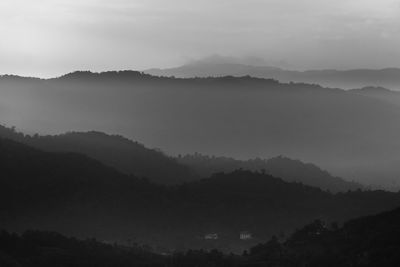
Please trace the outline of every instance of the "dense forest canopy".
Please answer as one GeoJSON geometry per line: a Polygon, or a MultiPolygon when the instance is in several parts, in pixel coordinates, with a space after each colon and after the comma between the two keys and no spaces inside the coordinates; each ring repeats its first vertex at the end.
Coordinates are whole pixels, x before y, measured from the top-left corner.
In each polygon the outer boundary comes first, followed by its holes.
{"type": "Polygon", "coordinates": [[[289,233],[298,227],[317,218],[322,218],[328,221],[340,221],[394,208],[400,205],[400,194],[381,191],[357,191],[333,194],[317,188],[293,182],[287,182],[265,173],[242,170],[216,174],[209,178],[168,187],[154,184],[145,179],[122,173],[86,156],[77,153],[57,152],[45,152],[11,140],[0,139],[0,165],[2,172],[0,183],[1,227],[12,230],[19,231],[30,228],[46,229],[80,237],[92,236],[106,240],[125,242],[129,239],[169,249],[202,248],[216,248],[233,251],[241,250],[280,232],[289,233]],[[239,239],[239,234],[243,231],[250,231],[253,235],[252,240],[244,241],[239,239]],[[218,233],[220,238],[214,242],[209,242],[203,238],[207,233],[218,233]]]}

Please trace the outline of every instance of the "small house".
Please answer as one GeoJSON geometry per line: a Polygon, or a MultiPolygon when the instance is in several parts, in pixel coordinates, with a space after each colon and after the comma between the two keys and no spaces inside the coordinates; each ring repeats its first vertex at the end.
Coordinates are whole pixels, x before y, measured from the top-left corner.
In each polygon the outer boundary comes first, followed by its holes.
{"type": "Polygon", "coordinates": [[[248,240],[253,238],[252,235],[252,233],[248,231],[243,231],[241,232],[240,233],[240,239],[243,240],[248,240]]]}
{"type": "Polygon", "coordinates": [[[220,237],[218,237],[218,233],[209,233],[204,235],[204,239],[209,240],[216,240],[220,237]]]}

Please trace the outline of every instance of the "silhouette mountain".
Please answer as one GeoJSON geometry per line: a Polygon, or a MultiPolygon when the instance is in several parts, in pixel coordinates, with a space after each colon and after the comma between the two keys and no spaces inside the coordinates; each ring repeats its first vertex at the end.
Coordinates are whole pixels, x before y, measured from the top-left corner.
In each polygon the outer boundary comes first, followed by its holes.
{"type": "Polygon", "coordinates": [[[189,168],[180,164],[174,159],[156,150],[147,148],[138,142],[134,142],[118,135],[109,135],[99,132],[70,132],[65,134],[44,136],[36,135],[31,136],[16,132],[15,130],[0,125],[0,136],[24,143],[42,150],[52,152],[72,152],[84,154],[105,164],[115,168],[121,172],[128,174],[133,174],[139,177],[146,177],[154,182],[162,184],[174,184],[192,180],[197,178],[189,168]]]}
{"type": "Polygon", "coordinates": [[[327,87],[348,89],[365,87],[366,86],[380,86],[389,88],[395,90],[400,90],[400,69],[396,68],[374,69],[331,70],[313,70],[301,71],[287,70],[275,67],[267,66],[256,66],[221,60],[216,59],[212,61],[206,60],[195,61],[185,65],[176,68],[160,69],[155,68],[146,70],[144,72],[152,75],[169,77],[172,76],[179,78],[210,77],[233,76],[239,77],[249,75],[253,77],[264,78],[271,78],[276,79],[282,82],[316,83],[327,87]]]}
{"type": "Polygon", "coordinates": [[[208,248],[217,247],[235,251],[269,238],[272,234],[282,231],[288,232],[316,218],[323,218],[329,221],[341,221],[394,208],[400,204],[400,194],[381,191],[354,192],[333,194],[311,187],[296,183],[289,183],[269,175],[247,171],[237,171],[226,174],[217,174],[210,178],[172,187],[158,186],[131,175],[125,175],[92,159],[76,153],[62,153],[44,152],[10,140],[0,139],[0,168],[2,172],[0,180],[0,228],[19,232],[29,229],[49,230],[80,237],[95,237],[104,240],[123,242],[132,239],[139,243],[164,246],[171,249],[200,248],[208,248]],[[248,230],[254,233],[254,240],[244,242],[238,238],[238,232],[248,230]],[[219,232],[221,237],[215,243],[202,239],[203,235],[210,232],[219,232]]]}
{"type": "Polygon", "coordinates": [[[270,174],[290,182],[298,182],[333,192],[340,192],[362,188],[362,185],[344,180],[338,177],[334,177],[312,164],[305,164],[300,161],[280,156],[267,160],[257,159],[242,161],[226,157],[211,157],[198,154],[180,156],[175,159],[167,156],[161,152],[147,148],[143,145],[120,136],[107,134],[99,132],[72,132],[59,135],[35,136],[25,135],[14,130],[0,125],[0,136],[12,139],[46,151],[61,152],[74,152],[83,154],[115,168],[124,173],[148,178],[154,182],[164,184],[175,184],[206,177],[219,172],[230,172],[240,169],[255,171],[265,170],[270,174]]]}
{"type": "Polygon", "coordinates": [[[281,156],[276,157],[265,160],[264,159],[238,160],[232,158],[226,157],[205,156],[198,153],[190,155],[180,156],[176,159],[181,163],[190,167],[201,177],[207,177],[219,172],[231,172],[240,169],[255,171],[261,171],[283,179],[284,181],[301,183],[333,192],[344,192],[350,190],[356,190],[364,187],[360,184],[344,180],[344,179],[330,175],[327,171],[322,170],[314,164],[308,163],[307,164],[300,161],[281,156]]]}
{"type": "Polygon", "coordinates": [[[26,78],[0,78],[0,110],[3,122],[30,133],[57,134],[73,130],[79,132],[94,130],[119,134],[153,147],[158,147],[174,155],[197,152],[210,155],[226,155],[241,159],[258,157],[269,158],[280,155],[313,163],[328,171],[334,176],[345,177],[367,184],[375,184],[394,190],[398,188],[400,146],[397,139],[400,134],[400,107],[378,99],[337,89],[330,89],[315,85],[299,83],[281,83],[275,80],[246,77],[198,78],[182,79],[159,77],[132,71],[98,73],[76,72],[57,78],[45,80],[26,78]]]}
{"type": "Polygon", "coordinates": [[[21,142],[45,151],[54,152],[70,152],[81,153],[99,161],[106,165],[111,166],[126,174],[133,174],[140,177],[147,177],[153,182],[164,184],[176,184],[211,176],[212,174],[220,172],[230,172],[240,169],[256,171],[266,170],[270,174],[290,182],[294,181],[334,192],[362,189],[362,185],[331,176],[328,172],[322,170],[312,164],[305,164],[299,161],[283,157],[277,157],[267,160],[257,159],[242,161],[224,157],[210,157],[199,154],[187,155],[175,158],[169,157],[159,151],[147,148],[141,144],[117,135],[109,135],[99,132],[71,132],[59,135],[48,136],[35,135],[31,136],[22,134],[13,129],[0,125],[0,137],[4,137],[21,142]]]}

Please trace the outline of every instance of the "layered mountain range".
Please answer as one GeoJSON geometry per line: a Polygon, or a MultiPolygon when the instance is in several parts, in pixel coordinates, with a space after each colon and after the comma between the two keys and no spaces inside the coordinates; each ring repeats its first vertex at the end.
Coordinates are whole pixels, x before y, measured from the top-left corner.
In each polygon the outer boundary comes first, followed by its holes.
{"type": "Polygon", "coordinates": [[[378,95],[367,89],[349,91],[325,88],[317,85],[301,83],[282,83],[275,80],[248,77],[190,78],[185,79],[158,77],[131,71],[101,73],[81,72],[71,73],[61,77],[47,80],[4,75],[0,79],[0,108],[3,123],[15,126],[26,133],[59,134],[70,131],[84,132],[92,130],[122,135],[168,153],[173,156],[189,154],[196,152],[207,155],[229,156],[237,159],[270,158],[280,155],[316,164],[333,175],[397,191],[398,185],[400,145],[397,138],[400,134],[400,107],[394,96],[396,92],[379,89],[378,95]]]}
{"type": "Polygon", "coordinates": [[[172,76],[180,78],[208,77],[234,76],[239,77],[248,75],[253,77],[277,79],[282,82],[296,82],[318,84],[327,87],[349,89],[366,87],[367,86],[380,86],[395,90],[400,90],[400,69],[396,68],[372,69],[361,69],[339,70],[332,69],[322,70],[307,70],[303,71],[295,70],[289,70],[281,68],[261,65],[253,65],[245,62],[226,60],[220,57],[212,57],[208,59],[194,61],[178,67],[162,69],[157,68],[145,70],[144,72],[152,75],[169,77],[172,76]]]}
{"type": "Polygon", "coordinates": [[[289,182],[262,172],[238,170],[232,172],[215,174],[208,178],[168,187],[152,183],[147,179],[125,174],[85,155],[71,152],[45,152],[18,142],[1,138],[0,143],[0,166],[2,171],[0,190],[0,227],[13,231],[23,231],[27,229],[36,229],[49,230],[80,237],[94,237],[111,242],[126,243],[130,240],[167,249],[206,248],[218,248],[227,251],[240,251],[267,239],[276,233],[291,233],[295,228],[318,218],[331,222],[336,221],[341,222],[345,220],[394,208],[400,205],[400,194],[381,191],[357,191],[335,194],[295,182],[289,182]],[[239,237],[239,233],[246,230],[251,232],[254,238],[245,243],[239,237]],[[210,241],[204,237],[209,233],[218,233],[219,239],[210,241]]]}

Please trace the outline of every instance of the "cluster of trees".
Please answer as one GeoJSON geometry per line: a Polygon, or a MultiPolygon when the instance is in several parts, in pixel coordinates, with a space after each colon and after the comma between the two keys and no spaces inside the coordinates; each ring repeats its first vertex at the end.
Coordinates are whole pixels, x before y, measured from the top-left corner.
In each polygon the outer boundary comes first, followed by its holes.
{"type": "Polygon", "coordinates": [[[396,209],[391,211],[372,216],[360,218],[347,222],[341,227],[334,223],[328,227],[326,224],[319,220],[313,222],[296,231],[285,242],[279,242],[275,237],[266,243],[260,244],[250,249],[250,253],[246,255],[246,260],[250,263],[261,262],[268,266],[308,266],[312,267],[323,266],[398,266],[400,262],[400,231],[398,226],[400,222],[400,209],[396,209]]]}
{"type": "Polygon", "coordinates": [[[153,253],[139,245],[124,246],[116,244],[107,244],[93,239],[79,240],[75,238],[69,238],[54,232],[28,230],[20,235],[4,231],[0,231],[0,266],[61,266],[145,266],[198,267],[213,266],[232,267],[276,266],[285,267],[306,266],[313,267],[326,266],[330,267],[349,266],[357,267],[366,266],[397,266],[400,262],[400,231],[398,226],[400,222],[400,208],[373,216],[360,218],[347,222],[340,228],[336,222],[329,225],[320,220],[316,220],[296,231],[285,240],[280,240],[274,236],[267,242],[252,247],[241,254],[225,254],[215,249],[209,250],[188,250],[184,252],[177,251],[170,254],[161,255],[153,253]]]}
{"type": "Polygon", "coordinates": [[[127,175],[86,156],[74,153],[44,152],[11,140],[0,139],[0,168],[2,173],[0,181],[0,227],[17,231],[31,228],[42,229],[50,229],[80,237],[93,236],[108,240],[112,239],[133,238],[138,242],[175,249],[224,247],[228,250],[235,251],[241,250],[244,244],[238,237],[238,233],[244,230],[252,231],[254,238],[244,245],[250,246],[268,238],[275,233],[289,232],[315,218],[320,217],[330,221],[340,221],[393,208],[400,205],[400,194],[381,191],[358,191],[334,194],[298,183],[289,183],[265,173],[240,170],[229,173],[218,173],[209,178],[174,186],[158,185],[132,175],[127,175]],[[215,242],[206,242],[200,237],[209,232],[217,232],[222,237],[215,242]]]}

